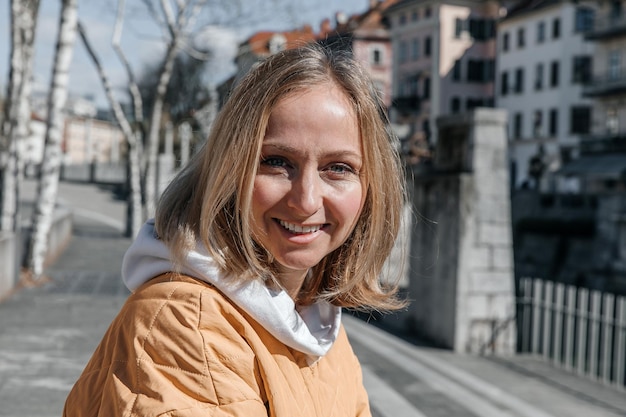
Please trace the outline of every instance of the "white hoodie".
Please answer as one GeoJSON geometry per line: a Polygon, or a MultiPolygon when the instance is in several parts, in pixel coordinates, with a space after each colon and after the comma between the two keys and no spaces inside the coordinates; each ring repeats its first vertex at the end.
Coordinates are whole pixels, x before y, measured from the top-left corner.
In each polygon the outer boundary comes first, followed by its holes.
{"type": "MultiPolygon", "coordinates": [[[[326,302],[321,302],[296,310],[294,300],[284,291],[272,291],[259,280],[238,282],[223,275],[202,244],[197,244],[195,249],[187,253],[179,272],[212,284],[234,303],[252,317],[282,343],[311,357],[313,361],[327,353],[337,336],[340,327],[341,309],[326,302]]],[[[156,235],[154,228],[154,220],[150,219],[144,224],[137,237],[124,256],[122,267],[122,277],[127,287],[132,291],[152,278],[174,270],[169,249],[156,235]]]]}

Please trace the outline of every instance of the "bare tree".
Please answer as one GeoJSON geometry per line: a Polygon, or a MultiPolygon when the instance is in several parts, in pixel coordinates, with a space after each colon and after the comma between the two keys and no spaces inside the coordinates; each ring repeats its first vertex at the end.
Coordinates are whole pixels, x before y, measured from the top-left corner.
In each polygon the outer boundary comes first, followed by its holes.
{"type": "MultiPolygon", "coordinates": [[[[163,57],[157,73],[154,99],[145,129],[141,128],[141,123],[130,124],[112,93],[111,87],[102,67],[99,63],[95,52],[89,44],[84,28],[81,29],[81,36],[97,66],[115,116],[128,141],[131,155],[130,169],[131,181],[131,199],[138,200],[134,195],[135,173],[140,172],[142,201],[144,205],[143,218],[153,216],[157,198],[156,168],[164,106],[164,98],[171,79],[175,59],[182,51],[197,59],[209,59],[209,54],[195,48],[194,41],[197,19],[201,17],[204,23],[210,25],[236,21],[241,24],[255,20],[259,21],[264,18],[258,11],[242,8],[240,0],[142,0],[143,13],[147,11],[154,21],[162,30],[162,38],[165,48],[163,57]],[[138,159],[134,155],[135,151],[144,158],[139,165],[134,165],[138,159]],[[144,129],[148,135],[143,137],[144,129]]],[[[143,104],[140,100],[133,71],[120,46],[120,40],[124,19],[125,0],[118,0],[118,9],[113,41],[113,45],[128,74],[129,82],[129,89],[136,120],[141,121],[143,104]]],[[[271,8],[265,8],[265,13],[270,13],[271,8]]]]}
{"type": "MultiPolygon", "coordinates": [[[[165,22],[168,35],[165,57],[162,62],[160,73],[150,117],[147,144],[147,161],[144,191],[147,217],[153,216],[156,202],[156,170],[159,139],[164,99],[168,84],[171,78],[175,57],[180,48],[184,48],[189,52],[193,51],[191,45],[186,41],[185,37],[190,29],[192,29],[196,18],[207,0],[178,0],[174,9],[168,0],[160,0],[161,15],[155,18],[165,22]]],[[[145,4],[150,4],[150,0],[144,0],[145,4]]]]}
{"type": "Polygon", "coordinates": [[[78,27],[79,34],[83,43],[96,67],[115,118],[121,128],[125,138],[129,146],[129,168],[131,204],[131,219],[130,223],[132,236],[136,236],[143,221],[142,213],[141,192],[140,167],[138,139],[139,135],[135,132],[123,111],[119,102],[115,96],[108,77],[105,72],[100,60],[88,39],[85,31],[83,25],[79,22],[78,27]]]}
{"type": "Polygon", "coordinates": [[[11,39],[10,68],[4,112],[4,117],[0,137],[0,171],[2,175],[2,185],[0,189],[0,230],[13,232],[17,229],[19,213],[18,207],[20,185],[23,169],[20,155],[18,149],[19,143],[27,136],[30,117],[29,97],[31,89],[31,80],[35,32],[40,0],[11,0],[11,39]]]}
{"type": "Polygon", "coordinates": [[[44,145],[44,156],[39,176],[37,198],[32,218],[32,227],[27,252],[27,269],[31,279],[37,280],[42,277],[45,258],[48,248],[48,236],[53,222],[62,156],[61,142],[64,125],[64,118],[63,111],[67,98],[68,77],[74,46],[78,14],[77,7],[77,0],[62,0],[61,5],[60,21],[51,82],[47,104],[47,118],[44,145]]]}

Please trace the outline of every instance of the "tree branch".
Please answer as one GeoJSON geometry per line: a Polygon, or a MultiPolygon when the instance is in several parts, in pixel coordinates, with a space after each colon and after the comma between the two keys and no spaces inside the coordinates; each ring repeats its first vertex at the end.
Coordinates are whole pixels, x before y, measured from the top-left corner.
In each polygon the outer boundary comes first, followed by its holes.
{"type": "Polygon", "coordinates": [[[113,47],[123,65],[126,70],[129,80],[129,89],[134,110],[134,114],[135,120],[139,123],[143,123],[143,104],[141,95],[131,66],[120,46],[120,40],[124,22],[125,8],[125,0],[119,0],[117,13],[113,35],[112,42],[113,47]]]}

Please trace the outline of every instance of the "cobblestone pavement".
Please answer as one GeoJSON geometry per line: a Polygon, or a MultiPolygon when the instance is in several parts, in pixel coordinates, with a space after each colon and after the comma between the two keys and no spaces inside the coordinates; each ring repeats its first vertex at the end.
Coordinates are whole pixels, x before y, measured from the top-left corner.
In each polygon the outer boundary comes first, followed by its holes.
{"type": "MultiPolygon", "coordinates": [[[[36,287],[22,289],[0,304],[0,417],[60,417],[66,395],[88,360],[108,325],[118,311],[128,294],[120,279],[121,259],[131,240],[122,237],[120,230],[120,202],[109,201],[105,193],[91,194],[93,190],[85,186],[74,185],[61,189],[63,199],[75,205],[74,236],[66,251],[47,271],[50,280],[36,287]],[[80,200],[88,201],[91,207],[80,206],[80,200]]],[[[374,417],[605,417],[626,416],[626,394],[557,369],[531,357],[496,358],[460,355],[426,346],[415,340],[410,342],[347,314],[344,321],[355,351],[362,363],[365,385],[369,392],[374,417]]]]}

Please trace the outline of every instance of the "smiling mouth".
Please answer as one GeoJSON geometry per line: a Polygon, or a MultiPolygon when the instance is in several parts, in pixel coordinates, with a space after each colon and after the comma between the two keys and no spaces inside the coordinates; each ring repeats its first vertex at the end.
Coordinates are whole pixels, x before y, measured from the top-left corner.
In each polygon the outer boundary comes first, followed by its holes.
{"type": "Polygon", "coordinates": [[[297,234],[302,234],[313,233],[319,231],[326,225],[322,224],[311,226],[303,226],[291,223],[286,222],[282,220],[278,220],[279,224],[285,229],[292,233],[297,234]]]}

